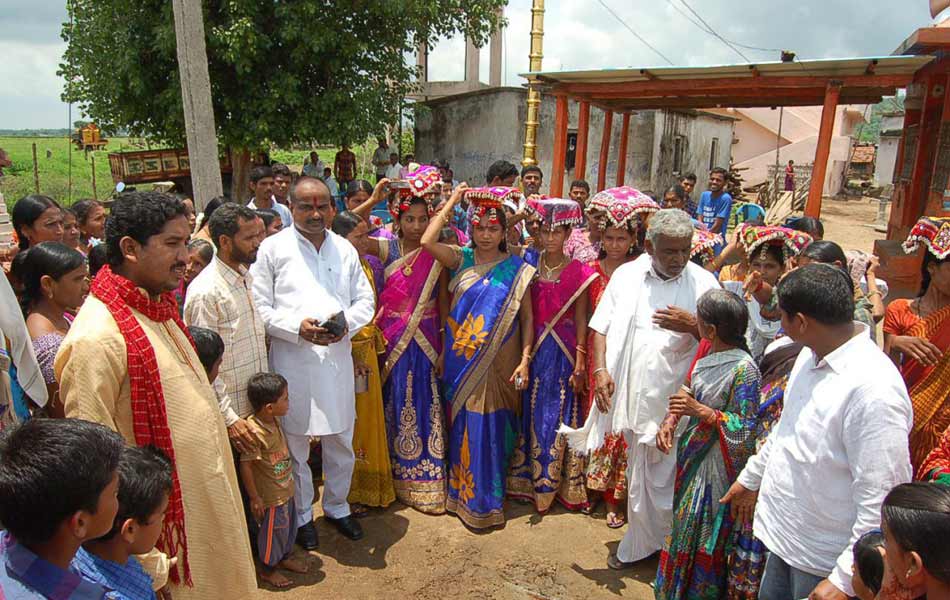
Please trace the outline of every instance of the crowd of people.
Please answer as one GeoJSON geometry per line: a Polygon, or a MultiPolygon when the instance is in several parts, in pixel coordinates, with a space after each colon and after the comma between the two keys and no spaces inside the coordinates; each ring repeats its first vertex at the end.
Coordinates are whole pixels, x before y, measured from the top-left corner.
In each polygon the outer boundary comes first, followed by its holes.
{"type": "Polygon", "coordinates": [[[251,169],[248,204],[214,197],[199,212],[191,198],[156,192],[124,192],[108,207],[86,200],[65,209],[46,195],[24,196],[11,210],[20,249],[0,286],[2,346],[0,387],[0,598],[248,598],[260,581],[280,589],[310,566],[293,548],[319,549],[313,506],[319,482],[324,521],[352,541],[368,536],[358,517],[398,502],[426,514],[452,514],[473,531],[504,526],[508,501],[526,503],[543,515],[555,505],[590,516],[604,503],[607,527],[628,529],[606,565],[621,572],[658,553],[656,599],[717,598],[792,600],[950,598],[950,359],[950,219],[922,218],[906,240],[905,251],[923,253],[920,294],[885,305],[887,285],[876,277],[877,259],[826,241],[820,220],[800,217],[784,226],[734,222],[725,169],[715,168],[695,202],[696,175],[686,175],[659,195],[622,186],[592,193],[587,181],[572,181],[567,199],[544,196],[542,170],[499,161],[491,165],[480,188],[456,183],[448,165],[401,164],[382,139],[373,159],[377,183],[358,180],[346,147],[330,171],[314,152],[299,177],[281,163],[251,169]]]}

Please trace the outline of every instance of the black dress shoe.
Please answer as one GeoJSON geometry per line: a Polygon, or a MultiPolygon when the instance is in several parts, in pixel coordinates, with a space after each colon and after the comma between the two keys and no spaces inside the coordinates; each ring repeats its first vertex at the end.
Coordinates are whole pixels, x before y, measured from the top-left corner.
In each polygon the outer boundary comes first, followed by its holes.
{"type": "Polygon", "coordinates": [[[361,526],[355,519],[348,515],[348,516],[338,519],[326,517],[326,520],[337,528],[343,535],[351,540],[358,540],[362,538],[364,534],[361,526]]]}
{"type": "Polygon", "coordinates": [[[313,522],[309,522],[298,529],[296,536],[296,543],[309,552],[318,548],[318,535],[313,522]]]}

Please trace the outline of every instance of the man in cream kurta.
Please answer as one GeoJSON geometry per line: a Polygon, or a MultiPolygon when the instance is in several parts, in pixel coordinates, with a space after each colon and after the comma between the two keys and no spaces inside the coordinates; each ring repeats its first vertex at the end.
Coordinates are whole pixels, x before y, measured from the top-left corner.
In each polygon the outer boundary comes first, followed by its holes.
{"type": "MultiPolygon", "coordinates": [[[[661,549],[671,524],[676,453],[663,454],[656,448],[656,436],[667,412],[670,397],[683,385],[698,344],[693,317],[699,297],[708,290],[720,288],[712,274],[688,260],[693,226],[685,212],[670,208],[651,215],[648,233],[648,253],[618,268],[610,280],[590,323],[590,328],[606,339],[606,352],[594,374],[599,389],[606,373],[616,385],[608,413],[592,410],[585,431],[589,447],[600,443],[607,431],[623,432],[628,445],[628,529],[610,566],[616,568],[644,559],[661,549]]],[[[598,358],[595,344],[595,366],[598,358]]]]}
{"type": "MultiPolygon", "coordinates": [[[[135,313],[155,352],[165,397],[168,423],[176,453],[176,466],[180,479],[193,587],[177,586],[173,592],[175,600],[188,599],[249,598],[257,586],[241,500],[227,433],[214,392],[189,341],[173,322],[157,323],[135,313]]],[[[114,320],[102,302],[90,295],[84,303],[57,355],[55,369],[67,416],[101,423],[117,431],[131,444],[135,444],[124,339],[114,320]]],[[[156,550],[143,563],[156,580],[156,588],[164,584],[168,569],[156,550]]]]}
{"type": "Polygon", "coordinates": [[[299,527],[311,526],[314,492],[311,469],[308,464],[310,436],[320,436],[326,482],[322,501],[325,515],[337,523],[350,521],[350,508],[347,501],[355,459],[352,444],[355,415],[354,368],[352,360],[350,338],[371,321],[375,307],[373,290],[362,269],[357,251],[351,244],[327,229],[333,210],[326,184],[310,178],[301,178],[295,185],[291,195],[294,225],[264,240],[251,270],[254,298],[267,332],[271,336],[270,361],[273,370],[287,378],[291,409],[281,422],[293,460],[299,527]],[[327,344],[309,339],[305,333],[304,322],[322,323],[342,310],[348,331],[339,341],[327,344]],[[318,248],[311,239],[323,239],[318,248]]]}

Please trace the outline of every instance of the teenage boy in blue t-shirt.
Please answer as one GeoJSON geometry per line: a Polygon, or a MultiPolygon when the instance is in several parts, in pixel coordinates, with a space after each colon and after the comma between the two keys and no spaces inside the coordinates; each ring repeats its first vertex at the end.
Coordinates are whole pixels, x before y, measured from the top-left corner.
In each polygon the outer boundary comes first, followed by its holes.
{"type": "MultiPolygon", "coordinates": [[[[732,205],[732,196],[724,190],[727,171],[719,166],[710,171],[708,190],[702,193],[697,209],[696,217],[711,231],[718,233],[725,239],[732,205]]],[[[719,244],[714,249],[716,256],[722,250],[723,244],[719,244]]]]}

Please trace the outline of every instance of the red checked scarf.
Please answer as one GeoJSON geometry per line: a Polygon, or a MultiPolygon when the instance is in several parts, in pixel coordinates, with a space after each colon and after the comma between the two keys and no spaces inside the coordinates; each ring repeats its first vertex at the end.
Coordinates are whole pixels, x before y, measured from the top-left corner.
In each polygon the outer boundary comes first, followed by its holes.
{"type": "Polygon", "coordinates": [[[161,535],[156,546],[171,557],[179,556],[178,564],[169,573],[173,582],[191,584],[191,577],[187,557],[187,546],[183,503],[171,435],[168,424],[161,379],[154,349],[131,309],[134,309],[152,321],[159,322],[173,320],[194,345],[178,313],[177,304],[172,293],[164,293],[157,302],[152,301],[138,290],[131,281],[112,272],[108,265],[100,270],[91,286],[91,293],[105,304],[123,335],[126,346],[135,442],[139,446],[153,445],[167,455],[173,466],[173,485],[161,535]]]}

